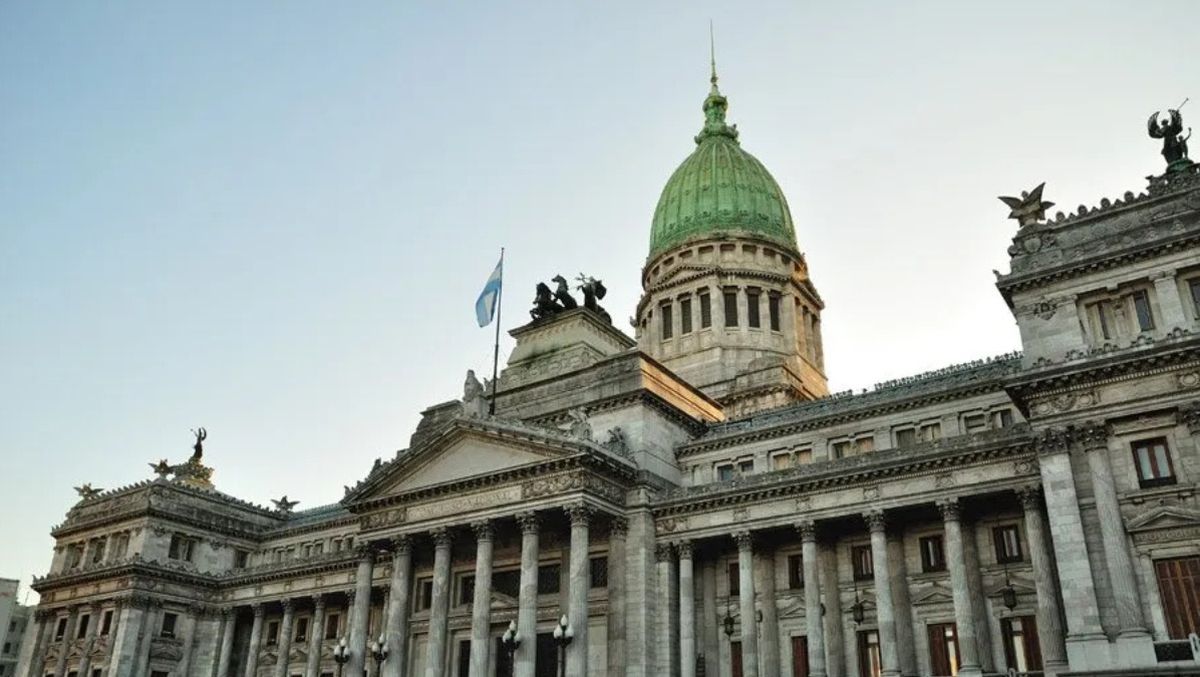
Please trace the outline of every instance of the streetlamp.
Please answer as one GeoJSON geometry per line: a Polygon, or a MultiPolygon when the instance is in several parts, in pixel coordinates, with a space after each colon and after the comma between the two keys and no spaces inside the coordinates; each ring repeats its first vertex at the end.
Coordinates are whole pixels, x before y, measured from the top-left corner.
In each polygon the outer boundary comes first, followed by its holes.
{"type": "Polygon", "coordinates": [[[509,625],[501,638],[502,647],[506,650],[510,666],[514,663],[514,655],[521,642],[521,638],[518,636],[516,619],[510,621],[509,625]]]}
{"type": "Polygon", "coordinates": [[[338,668],[338,677],[342,677],[344,666],[350,658],[350,652],[347,646],[346,640],[344,636],[334,648],[333,652],[333,656],[338,668]]]}
{"type": "Polygon", "coordinates": [[[372,642],[370,648],[371,654],[376,663],[376,676],[381,675],[381,665],[387,658],[390,652],[386,644],[385,638],[382,634],[378,641],[372,642]]]}
{"type": "Polygon", "coordinates": [[[726,614],[723,620],[724,632],[727,638],[731,639],[735,631],[735,621],[731,614],[731,610],[729,601],[727,597],[726,614]]]}
{"type": "Polygon", "coordinates": [[[1011,612],[1014,610],[1017,604],[1017,594],[1015,589],[1010,580],[1007,564],[1005,564],[1004,569],[1006,584],[1001,593],[1004,606],[1011,612]]]}
{"type": "Polygon", "coordinates": [[[855,596],[855,604],[851,607],[852,619],[857,626],[865,620],[865,606],[859,597],[857,583],[855,582],[854,590],[855,596]]]}
{"type": "Polygon", "coordinates": [[[573,639],[573,631],[569,624],[567,616],[563,615],[560,619],[558,624],[553,631],[553,639],[559,649],[560,663],[559,677],[566,677],[566,649],[573,639]]]}

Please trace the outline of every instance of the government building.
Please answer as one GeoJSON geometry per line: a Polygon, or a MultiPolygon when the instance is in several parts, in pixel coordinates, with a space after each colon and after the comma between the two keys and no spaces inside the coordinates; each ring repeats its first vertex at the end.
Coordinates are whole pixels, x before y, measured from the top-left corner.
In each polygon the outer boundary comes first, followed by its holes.
{"type": "Polygon", "coordinates": [[[999,296],[1019,325],[1022,350],[884,383],[862,393],[830,393],[824,361],[821,296],[798,241],[785,195],[765,167],[742,147],[714,72],[694,150],[669,178],[651,220],[649,248],[630,334],[615,327],[585,285],[540,286],[533,321],[510,330],[516,344],[493,389],[468,373],[462,399],[430,405],[405,448],[378,463],[335,504],[298,511],[286,497],[265,508],[218,491],[201,432],[183,463],[158,462],[151,477],[114,490],[79,487],[80,499],[51,531],[56,543],[49,570],[33,582],[41,599],[21,650],[20,677],[769,677],[1199,674],[1200,604],[1200,168],[1179,154],[1141,190],[1047,218],[1041,187],[1007,201],[1014,220],[1009,273],[996,275],[999,296]]]}

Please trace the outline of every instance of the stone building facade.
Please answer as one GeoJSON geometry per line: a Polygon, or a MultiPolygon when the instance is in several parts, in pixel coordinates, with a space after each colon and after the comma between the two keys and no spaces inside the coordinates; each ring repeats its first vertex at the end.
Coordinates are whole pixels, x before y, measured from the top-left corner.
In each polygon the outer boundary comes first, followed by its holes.
{"type": "Polygon", "coordinates": [[[633,338],[582,307],[513,329],[516,347],[498,382],[494,416],[477,393],[427,408],[407,447],[376,466],[336,504],[299,511],[285,498],[268,509],[219,492],[199,451],[184,465],[157,464],[156,478],[106,492],[87,492],[52,532],[57,544],[49,571],[34,582],[42,599],[22,654],[22,677],[275,677],[377,674],[393,677],[503,676],[606,675],[621,677],[928,675],[1152,673],[1163,668],[1196,668],[1188,638],[1200,624],[1200,170],[1177,163],[1140,193],[1044,221],[1039,203],[1022,219],[997,287],[1020,327],[1022,351],[885,383],[860,394],[826,392],[820,329],[823,304],[807,272],[783,194],[760,163],[742,150],[714,76],[696,151],[673,176],[656,211],[633,338]],[[564,619],[572,641],[560,648],[553,633],[564,619]],[[519,642],[513,648],[502,640],[510,626],[519,642]]]}

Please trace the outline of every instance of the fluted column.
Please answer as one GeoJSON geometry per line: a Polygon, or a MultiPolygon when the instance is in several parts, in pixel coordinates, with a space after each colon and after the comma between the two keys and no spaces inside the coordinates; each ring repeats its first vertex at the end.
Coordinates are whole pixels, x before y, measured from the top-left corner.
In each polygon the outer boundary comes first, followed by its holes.
{"type": "Polygon", "coordinates": [[[702,576],[702,626],[704,633],[703,654],[706,677],[717,677],[719,673],[719,644],[720,622],[718,618],[717,595],[717,579],[716,562],[710,557],[705,560],[701,568],[702,576]]]}
{"type": "Polygon", "coordinates": [[[608,595],[607,672],[608,677],[625,677],[626,648],[625,576],[626,544],[628,525],[623,517],[613,517],[609,524],[608,581],[608,595]]]}
{"type": "Polygon", "coordinates": [[[450,597],[451,533],[445,528],[438,528],[431,532],[435,545],[434,572],[432,584],[431,603],[425,671],[426,677],[443,677],[445,664],[447,641],[447,622],[450,597]]]}
{"type": "Polygon", "coordinates": [[[525,512],[517,516],[522,534],[520,584],[517,615],[518,635],[521,641],[513,656],[514,668],[514,677],[534,677],[536,668],[536,638],[539,552],[539,522],[536,512],[525,512]]]}
{"type": "Polygon", "coordinates": [[[696,668],[695,609],[694,605],[695,595],[693,553],[691,541],[681,541],[675,545],[679,559],[679,615],[680,673],[681,677],[696,677],[696,668]]]}
{"type": "Polygon", "coordinates": [[[946,559],[950,574],[955,613],[957,646],[960,662],[958,674],[966,677],[982,674],[979,661],[975,627],[975,620],[965,566],[965,556],[960,516],[960,505],[956,499],[950,499],[937,504],[943,515],[945,533],[946,559]]]}
{"type": "Polygon", "coordinates": [[[265,610],[261,603],[255,603],[250,606],[253,614],[253,620],[249,642],[247,656],[244,673],[244,677],[256,677],[261,643],[263,619],[265,610]]]}
{"type": "Polygon", "coordinates": [[[892,592],[895,613],[897,620],[897,634],[899,669],[905,677],[915,677],[918,673],[916,653],[916,638],[912,620],[912,609],[909,588],[903,530],[896,529],[888,533],[888,542],[889,562],[891,566],[892,592]]]}
{"type": "Polygon", "coordinates": [[[228,677],[230,661],[231,661],[235,626],[237,617],[234,609],[230,607],[222,607],[220,611],[220,642],[217,659],[215,677],[228,677]]]}
{"type": "Polygon", "coordinates": [[[82,677],[90,677],[91,651],[100,622],[101,606],[97,603],[92,603],[89,608],[90,616],[85,640],[83,645],[79,668],[77,672],[82,677]]]}
{"type": "Polygon", "coordinates": [[[471,630],[470,659],[470,677],[487,677],[490,652],[490,639],[493,554],[493,528],[490,522],[485,520],[471,524],[477,538],[477,550],[475,562],[475,574],[471,630]]]}
{"type": "Polygon", "coordinates": [[[411,571],[411,542],[408,536],[401,535],[392,540],[392,566],[389,599],[385,626],[383,632],[391,656],[381,665],[384,677],[403,677],[407,669],[408,629],[409,599],[412,586],[411,571]]]}
{"type": "Polygon", "coordinates": [[[899,668],[895,612],[891,587],[891,576],[888,558],[884,515],[882,511],[871,511],[863,515],[869,527],[872,552],[873,575],[876,597],[876,611],[883,677],[895,677],[899,675],[899,668]]]}
{"type": "Polygon", "coordinates": [[[1104,552],[1121,635],[1133,635],[1142,636],[1147,634],[1137,591],[1136,579],[1127,541],[1115,487],[1108,450],[1108,431],[1103,424],[1089,424],[1079,432],[1080,441],[1086,454],[1092,482],[1097,516],[1104,545],[1104,552]]]}
{"type": "Polygon", "coordinates": [[[1031,486],[1017,491],[1024,511],[1024,519],[1032,566],[1037,602],[1036,618],[1039,643],[1045,672],[1052,676],[1067,670],[1067,666],[1059,600],[1055,582],[1049,542],[1046,535],[1041,505],[1041,487],[1031,486]]]}
{"type": "MultiPolygon", "coordinates": [[[[310,635],[308,639],[308,653],[305,671],[305,677],[319,677],[321,661],[322,645],[324,634],[326,603],[325,597],[319,594],[312,597],[314,610],[310,624],[310,635]]],[[[398,647],[392,651],[400,649],[398,647]]]]}
{"type": "Polygon", "coordinates": [[[674,601],[677,590],[674,585],[675,580],[672,575],[673,547],[668,543],[656,543],[655,548],[658,600],[657,628],[658,654],[658,668],[656,674],[671,676],[676,674],[678,652],[676,643],[677,637],[675,632],[674,601]]]}
{"type": "Polygon", "coordinates": [[[823,626],[820,577],[817,556],[816,531],[814,522],[809,521],[798,524],[802,545],[802,561],[804,581],[806,637],[809,666],[809,677],[826,677],[824,630],[823,626]]]}
{"type": "Polygon", "coordinates": [[[741,644],[743,677],[759,677],[759,657],[755,600],[754,578],[753,574],[754,566],[752,538],[750,532],[744,531],[733,534],[738,547],[739,567],[739,602],[741,633],[741,644]]]}
{"type": "Polygon", "coordinates": [[[286,598],[281,601],[283,612],[278,641],[278,658],[275,668],[275,677],[288,677],[288,656],[292,639],[292,631],[294,620],[294,605],[291,599],[286,598]]]}
{"type": "Polygon", "coordinates": [[[574,639],[568,647],[566,671],[567,677],[585,677],[589,674],[588,663],[588,592],[590,585],[590,563],[588,555],[589,539],[589,521],[593,511],[588,507],[580,504],[567,508],[570,524],[569,587],[569,620],[574,633],[574,639]]]}
{"type": "Polygon", "coordinates": [[[75,633],[76,625],[78,621],[80,608],[78,604],[70,607],[68,613],[68,618],[64,635],[61,642],[62,646],[58,657],[54,671],[54,677],[64,677],[69,652],[68,649],[75,633]]]}

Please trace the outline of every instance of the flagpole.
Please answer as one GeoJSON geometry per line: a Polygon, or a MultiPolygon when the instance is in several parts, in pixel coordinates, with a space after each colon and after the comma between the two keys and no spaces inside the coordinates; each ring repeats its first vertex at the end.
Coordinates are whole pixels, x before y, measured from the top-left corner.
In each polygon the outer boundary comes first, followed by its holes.
{"type": "Polygon", "coordinates": [[[496,322],[493,362],[493,373],[491,387],[491,396],[489,400],[489,415],[495,415],[498,363],[499,339],[501,320],[502,301],[503,291],[503,271],[504,249],[502,246],[500,255],[501,281],[497,296],[495,324],[496,322]]]}

